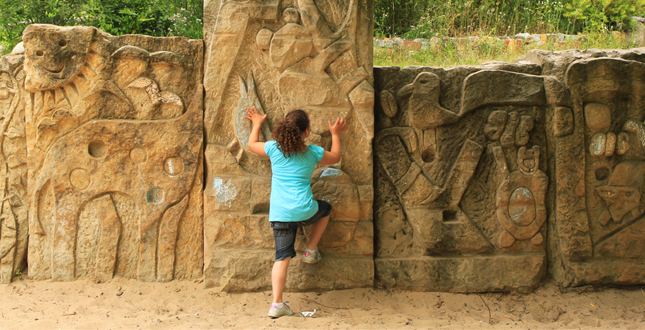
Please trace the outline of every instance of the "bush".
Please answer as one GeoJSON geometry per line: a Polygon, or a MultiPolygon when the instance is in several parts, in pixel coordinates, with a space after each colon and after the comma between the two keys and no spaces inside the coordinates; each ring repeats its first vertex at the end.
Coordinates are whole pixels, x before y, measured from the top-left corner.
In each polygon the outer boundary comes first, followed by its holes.
{"type": "Polygon", "coordinates": [[[184,36],[195,39],[202,39],[203,0],[112,0],[108,1],[94,0],[1,0],[5,3],[0,14],[0,44],[5,47],[4,53],[9,52],[21,39],[22,32],[27,25],[34,23],[43,23],[59,25],[79,25],[94,26],[106,32],[116,35],[136,33],[157,36],[184,36]]]}
{"type": "Polygon", "coordinates": [[[493,35],[512,35],[523,32],[538,33],[552,33],[557,32],[571,34],[617,30],[628,30],[632,21],[631,16],[645,15],[645,0],[473,0],[445,0],[441,1],[423,0],[416,1],[408,0],[375,0],[375,30],[377,36],[400,36],[408,38],[428,38],[436,36],[493,35]]]}

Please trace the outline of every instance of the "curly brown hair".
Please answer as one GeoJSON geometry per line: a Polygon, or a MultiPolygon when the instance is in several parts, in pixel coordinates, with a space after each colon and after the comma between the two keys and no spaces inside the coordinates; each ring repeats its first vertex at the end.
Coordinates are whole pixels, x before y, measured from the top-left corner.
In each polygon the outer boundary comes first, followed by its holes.
{"type": "Polygon", "coordinates": [[[280,150],[281,150],[285,157],[288,157],[293,154],[304,152],[307,150],[302,134],[309,128],[310,122],[309,118],[305,111],[301,110],[295,110],[288,113],[285,118],[278,122],[272,133],[273,138],[275,139],[280,150]]]}

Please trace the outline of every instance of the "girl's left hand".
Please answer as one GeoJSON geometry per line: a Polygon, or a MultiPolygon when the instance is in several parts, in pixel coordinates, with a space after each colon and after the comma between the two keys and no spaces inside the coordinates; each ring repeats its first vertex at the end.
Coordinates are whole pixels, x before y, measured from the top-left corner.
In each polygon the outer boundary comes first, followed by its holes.
{"type": "Polygon", "coordinates": [[[255,106],[251,107],[253,108],[249,107],[246,110],[247,116],[244,117],[249,120],[253,122],[253,126],[261,126],[267,118],[267,114],[262,115],[258,112],[256,107],[255,106]]]}

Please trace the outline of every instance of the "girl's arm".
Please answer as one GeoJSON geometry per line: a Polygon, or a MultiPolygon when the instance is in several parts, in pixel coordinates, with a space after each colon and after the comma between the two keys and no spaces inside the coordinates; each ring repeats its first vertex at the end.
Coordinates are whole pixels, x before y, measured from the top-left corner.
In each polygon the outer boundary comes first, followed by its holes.
{"type": "Polygon", "coordinates": [[[267,117],[267,115],[260,115],[255,106],[252,108],[250,107],[246,109],[247,116],[244,117],[252,121],[252,130],[249,136],[248,145],[250,151],[260,156],[267,156],[267,155],[264,149],[265,145],[265,142],[259,142],[259,135],[260,129],[267,117]]]}
{"type": "Polygon", "coordinates": [[[332,137],[332,145],[330,151],[325,151],[324,156],[320,163],[327,165],[335,164],[340,161],[342,152],[341,148],[340,135],[346,128],[346,122],[344,118],[338,118],[333,126],[330,121],[328,122],[330,130],[332,137]]]}

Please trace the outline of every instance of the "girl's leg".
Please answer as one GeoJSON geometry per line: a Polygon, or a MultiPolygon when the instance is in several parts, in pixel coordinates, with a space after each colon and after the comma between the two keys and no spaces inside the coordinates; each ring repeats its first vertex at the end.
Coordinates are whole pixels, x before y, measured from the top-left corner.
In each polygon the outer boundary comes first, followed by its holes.
{"type": "Polygon", "coordinates": [[[329,216],[322,218],[317,221],[311,225],[311,231],[308,244],[307,249],[312,250],[316,248],[321,237],[326,228],[329,221],[329,216]]]}
{"type": "Polygon", "coordinates": [[[291,257],[275,262],[272,271],[272,279],[273,299],[273,303],[282,303],[283,299],[282,297],[286,281],[287,276],[287,272],[289,264],[291,257]]]}

